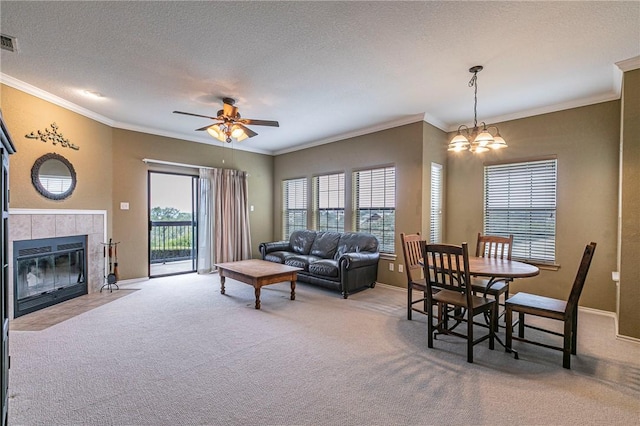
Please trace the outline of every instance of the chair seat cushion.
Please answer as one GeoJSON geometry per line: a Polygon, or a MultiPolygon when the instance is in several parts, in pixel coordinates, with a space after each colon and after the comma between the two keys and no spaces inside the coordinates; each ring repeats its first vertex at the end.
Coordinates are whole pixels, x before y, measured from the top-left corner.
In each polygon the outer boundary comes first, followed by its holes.
{"type": "MultiPolygon", "coordinates": [[[[458,306],[466,306],[466,295],[460,292],[443,289],[435,293],[434,292],[432,297],[435,302],[448,304],[458,306]]],[[[472,296],[471,301],[472,305],[471,309],[474,310],[495,303],[495,300],[491,300],[484,297],[476,296],[472,296]]]]}
{"type": "Polygon", "coordinates": [[[567,303],[568,302],[552,298],[520,292],[505,301],[505,306],[510,307],[514,310],[527,313],[528,312],[535,312],[536,315],[545,316],[549,318],[560,319],[564,318],[567,303]]]}
{"type": "Polygon", "coordinates": [[[427,286],[425,278],[417,280],[413,280],[410,282],[411,286],[414,290],[422,291],[426,291],[427,286]]]}

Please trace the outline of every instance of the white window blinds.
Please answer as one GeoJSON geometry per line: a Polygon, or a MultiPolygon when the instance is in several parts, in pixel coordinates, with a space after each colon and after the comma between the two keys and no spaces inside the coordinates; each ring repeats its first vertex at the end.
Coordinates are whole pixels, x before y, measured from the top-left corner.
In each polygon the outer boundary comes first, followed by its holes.
{"type": "Polygon", "coordinates": [[[345,177],[344,173],[338,173],[329,175],[319,176],[314,178],[314,187],[316,192],[315,201],[315,218],[317,230],[343,232],[344,230],[344,212],[345,186],[345,177]]]}
{"type": "Polygon", "coordinates": [[[307,229],[307,178],[284,180],[282,185],[283,203],[283,239],[288,240],[290,235],[294,230],[303,229],[307,229]]]}
{"type": "Polygon", "coordinates": [[[395,201],[396,195],[395,166],[354,172],[354,193],[356,230],[373,234],[378,238],[380,252],[395,253],[395,201]]]}
{"type": "Polygon", "coordinates": [[[555,263],[556,207],[557,159],[545,160],[485,166],[484,197],[484,233],[491,235],[514,235],[514,243],[512,257],[538,263],[555,263]]]}
{"type": "Polygon", "coordinates": [[[443,178],[442,165],[435,163],[431,163],[431,186],[430,209],[430,243],[440,243],[442,239],[442,220],[443,178]]]}

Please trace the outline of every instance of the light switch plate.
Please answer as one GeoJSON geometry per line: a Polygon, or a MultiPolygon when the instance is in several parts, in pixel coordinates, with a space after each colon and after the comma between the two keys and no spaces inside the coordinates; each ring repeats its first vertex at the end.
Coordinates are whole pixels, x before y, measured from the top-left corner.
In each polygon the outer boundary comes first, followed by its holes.
{"type": "Polygon", "coordinates": [[[129,203],[127,202],[121,202],[120,205],[120,209],[123,210],[129,210],[129,203]]]}

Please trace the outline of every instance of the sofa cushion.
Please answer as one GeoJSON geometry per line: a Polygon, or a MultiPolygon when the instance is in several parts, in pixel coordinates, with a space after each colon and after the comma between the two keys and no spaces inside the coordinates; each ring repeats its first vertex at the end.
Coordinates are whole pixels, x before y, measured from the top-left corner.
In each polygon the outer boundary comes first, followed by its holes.
{"type": "Polygon", "coordinates": [[[378,252],[378,241],[376,237],[371,234],[351,232],[346,232],[341,235],[335,257],[337,260],[343,253],[360,252],[369,252],[373,253],[378,252]]]}
{"type": "Polygon", "coordinates": [[[310,254],[322,258],[328,259],[332,259],[336,251],[341,234],[337,232],[321,231],[316,233],[316,236],[310,250],[310,254]]]}
{"type": "Polygon", "coordinates": [[[339,268],[338,267],[338,262],[335,260],[328,259],[324,259],[311,263],[309,266],[309,273],[320,276],[329,277],[333,278],[338,277],[339,268]]]}
{"type": "Polygon", "coordinates": [[[285,260],[285,264],[289,266],[301,268],[305,271],[309,271],[309,265],[314,262],[322,259],[318,257],[310,255],[294,255],[289,257],[285,260]]]}
{"type": "Polygon", "coordinates": [[[283,264],[287,258],[292,256],[295,254],[294,253],[286,251],[276,251],[268,253],[264,256],[264,260],[283,264]]]}
{"type": "Polygon", "coordinates": [[[309,254],[310,249],[314,241],[316,235],[316,231],[310,230],[297,230],[292,233],[290,237],[290,245],[293,252],[296,253],[305,255],[309,254]]]}

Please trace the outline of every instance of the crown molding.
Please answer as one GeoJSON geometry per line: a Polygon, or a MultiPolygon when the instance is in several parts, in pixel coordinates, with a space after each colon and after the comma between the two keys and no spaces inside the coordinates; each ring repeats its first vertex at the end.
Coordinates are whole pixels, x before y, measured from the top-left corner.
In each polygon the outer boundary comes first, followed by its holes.
{"type": "Polygon", "coordinates": [[[622,61],[616,62],[616,66],[621,70],[624,72],[635,70],[640,68],[640,56],[636,56],[622,61]]]}
{"type": "Polygon", "coordinates": [[[61,107],[77,113],[106,125],[113,127],[114,121],[110,119],[85,108],[45,91],[8,75],[0,72],[0,83],[4,84],[11,87],[61,107]]]}
{"type": "Polygon", "coordinates": [[[383,123],[377,125],[338,135],[325,139],[314,141],[306,144],[272,152],[272,155],[279,155],[292,152],[343,140],[381,131],[421,121],[425,121],[425,114],[421,114],[423,113],[402,117],[396,120],[383,123]]]}
{"type": "MultiPolygon", "coordinates": [[[[577,108],[620,99],[620,85],[617,85],[617,90],[607,94],[590,97],[558,104],[556,104],[505,115],[491,117],[481,120],[489,124],[498,123],[508,121],[531,117],[539,115],[577,108]]],[[[455,125],[448,128],[446,131],[451,132],[457,131],[459,125],[455,125]]]]}

